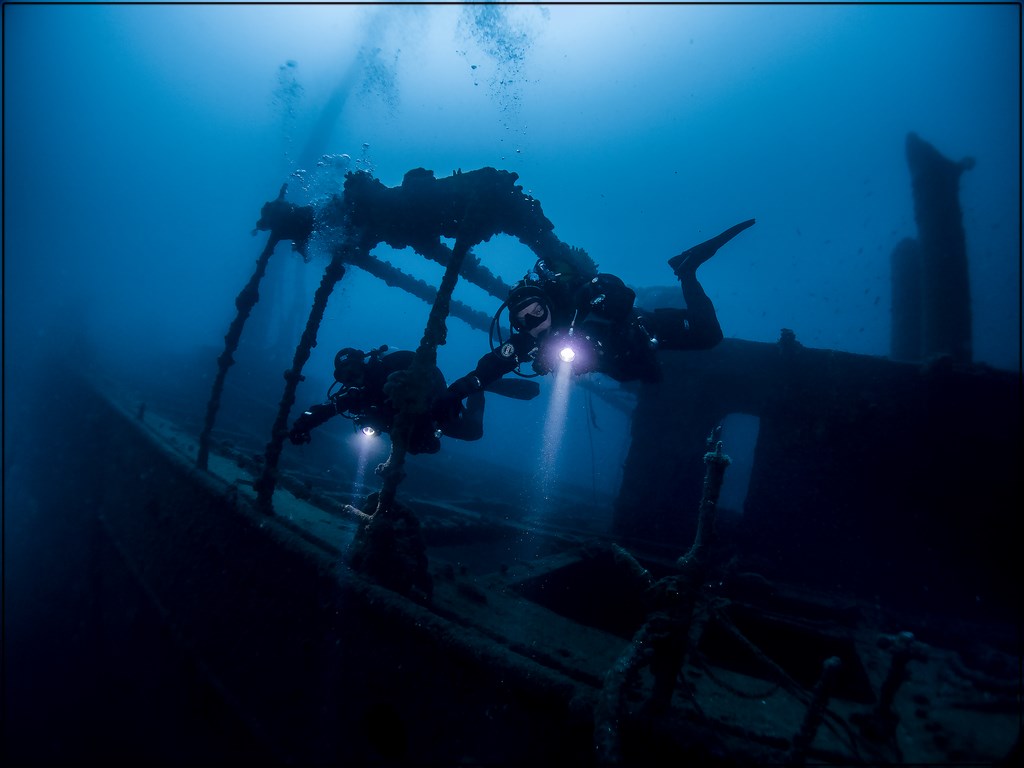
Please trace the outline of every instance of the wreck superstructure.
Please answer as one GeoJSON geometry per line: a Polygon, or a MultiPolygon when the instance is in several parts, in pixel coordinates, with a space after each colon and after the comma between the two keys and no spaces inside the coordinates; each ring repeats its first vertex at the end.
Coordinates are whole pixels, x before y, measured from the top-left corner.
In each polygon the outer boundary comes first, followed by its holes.
{"type": "MultiPolygon", "coordinates": [[[[991,594],[996,603],[1012,599],[1003,586],[1012,580],[1011,524],[1005,501],[1021,497],[1015,466],[1019,458],[1020,408],[1012,405],[1020,377],[970,364],[970,315],[965,246],[958,197],[958,179],[974,161],[951,162],[913,133],[906,138],[920,238],[901,242],[893,252],[892,275],[894,287],[892,359],[805,348],[787,328],[776,345],[728,339],[712,351],[661,354],[668,386],[640,386],[632,421],[633,437],[613,526],[618,536],[687,547],[695,521],[663,512],[673,499],[695,499],[701,468],[642,436],[670,431],[683,444],[695,444],[730,413],[756,418],[759,428],[751,480],[736,537],[744,556],[758,561],[757,542],[775,537],[780,543],[765,566],[781,577],[811,584],[826,567],[836,584],[866,596],[883,590],[909,601],[924,600],[918,585],[893,585],[884,568],[864,569],[864,562],[903,563],[916,552],[958,550],[957,566],[927,558],[919,562],[921,585],[943,583],[962,592],[991,594]],[[853,539],[860,542],[860,553],[835,557],[853,539]],[[986,445],[985,451],[963,452],[967,444],[986,445]]],[[[409,171],[399,186],[388,188],[365,172],[348,173],[342,192],[313,209],[284,202],[285,191],[265,206],[256,228],[271,232],[254,281],[276,243],[288,239],[304,256],[309,238],[326,234],[331,257],[289,373],[259,487],[271,488],[289,409],[330,290],[351,264],[434,305],[440,292],[371,255],[378,243],[408,249],[451,270],[454,252],[441,238],[453,239],[463,259],[449,281],[466,278],[500,301],[510,289],[469,251],[498,233],[512,234],[537,257],[585,275],[598,272],[587,252],[561,242],[537,200],[524,193],[515,174],[488,168],[441,178],[422,168],[409,171]]],[[[441,309],[480,330],[488,328],[488,315],[443,295],[441,309]]],[[[223,382],[244,316],[249,285],[236,302],[240,310],[218,370],[223,382]]],[[[200,446],[207,442],[218,400],[216,384],[200,446]]],[[[443,324],[432,343],[444,344],[443,324]]]]}

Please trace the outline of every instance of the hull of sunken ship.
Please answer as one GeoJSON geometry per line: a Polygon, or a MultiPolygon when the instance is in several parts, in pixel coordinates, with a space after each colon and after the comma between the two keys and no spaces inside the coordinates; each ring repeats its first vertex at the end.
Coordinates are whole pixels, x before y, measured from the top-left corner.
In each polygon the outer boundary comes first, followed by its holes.
{"type": "MultiPolygon", "coordinates": [[[[377,574],[349,566],[365,538],[367,501],[352,494],[352,485],[284,459],[269,515],[257,497],[263,446],[226,424],[211,443],[207,470],[196,469],[196,421],[130,392],[68,376],[49,414],[67,435],[91,435],[89,451],[53,448],[67,495],[60,523],[89,543],[91,615],[98,707],[137,685],[159,691],[147,714],[134,712],[138,757],[165,743],[160,759],[285,764],[673,764],[693,758],[709,763],[839,764],[999,762],[1019,747],[1013,624],[958,603],[953,581],[997,582],[1005,565],[973,551],[1009,533],[991,528],[984,538],[937,514],[927,538],[893,541],[905,531],[883,515],[884,503],[837,523],[847,545],[831,550],[831,567],[805,555],[818,531],[787,515],[802,502],[791,492],[771,506],[754,472],[747,500],[775,519],[770,530],[742,531],[749,521],[715,514],[714,496],[728,446],[680,441],[675,473],[651,465],[652,442],[635,439],[611,529],[590,524],[586,506],[565,497],[561,526],[541,525],[507,500],[514,497],[483,464],[474,483],[462,475],[418,475],[413,462],[399,504],[409,515],[392,532],[377,574]],[[897,549],[900,574],[915,569],[928,578],[945,569],[949,578],[930,585],[947,604],[941,612],[877,583],[897,549]],[[624,524],[620,515],[642,503],[680,521],[676,532],[624,524]],[[935,540],[962,536],[960,563],[935,552],[935,540]],[[629,479],[642,470],[660,478],[639,492],[629,479]]],[[[1013,382],[988,372],[960,375],[802,347],[804,358],[825,357],[849,371],[946,382],[1002,398],[1013,382]]],[[[996,502],[980,493],[978,472],[1011,471],[976,445],[992,445],[991,420],[978,417],[957,471],[975,504],[996,502]]],[[[709,375],[755,355],[771,356],[792,367],[775,344],[728,343],[704,356],[709,375]]],[[[755,459],[778,475],[794,453],[766,415],[755,459]]],[[[818,485],[805,477],[819,504],[841,509],[847,485],[818,485]]],[[[905,504],[921,492],[888,485],[886,495],[905,504]]],[[[798,451],[820,477],[825,458],[798,451]]],[[[790,402],[789,434],[807,403],[790,402]]],[[[903,457],[915,448],[907,436],[892,450],[903,457]]],[[[676,412],[682,434],[701,425],[676,412]]],[[[641,396],[636,418],[642,432],[646,399],[641,396]]],[[[917,481],[905,465],[892,476],[917,481]]],[[[977,397],[978,407],[991,407],[996,397],[977,397]]]]}

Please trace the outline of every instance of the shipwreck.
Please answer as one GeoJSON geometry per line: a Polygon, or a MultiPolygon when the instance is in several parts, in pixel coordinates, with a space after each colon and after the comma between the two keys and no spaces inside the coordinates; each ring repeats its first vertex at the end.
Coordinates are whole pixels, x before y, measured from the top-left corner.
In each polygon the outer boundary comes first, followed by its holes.
{"type": "Polygon", "coordinates": [[[94,380],[77,380],[77,399],[54,414],[66,428],[93,435],[89,451],[62,455],[64,480],[84,494],[93,547],[100,645],[126,669],[146,667],[147,651],[129,638],[160,635],[182,673],[158,678],[160,716],[201,705],[214,726],[161,749],[170,762],[237,762],[291,765],[540,764],[842,764],[996,762],[1019,754],[1019,670],[1014,660],[1017,544],[1013,519],[1020,497],[1020,378],[972,363],[963,322],[943,325],[951,301],[963,313],[966,255],[955,202],[957,175],[965,170],[912,136],[907,150],[914,175],[920,237],[894,254],[894,280],[901,283],[891,359],[809,348],[784,328],[776,344],[728,339],[711,351],[664,354],[664,382],[631,390],[633,438],[611,527],[537,525],[453,476],[444,495],[429,494],[406,455],[404,420],[396,423],[389,457],[368,496],[292,460],[283,449],[295,395],[333,287],[355,267],[429,304],[404,403],[409,414],[422,407],[415,386],[415,370],[433,365],[451,317],[486,332],[490,316],[450,298],[457,280],[469,280],[501,302],[510,289],[471,253],[474,246],[502,232],[516,237],[536,258],[556,256],[584,271],[597,269],[585,250],[565,244],[514,173],[488,168],[442,177],[418,168],[392,188],[364,172],[348,173],[343,191],[316,208],[289,203],[286,188],[264,207],[256,229],[269,233],[219,357],[205,414],[183,417],[154,398],[94,380]],[[329,237],[331,254],[283,383],[275,420],[261,444],[217,422],[236,350],[269,260],[282,241],[304,255],[311,237],[329,237]],[[733,413],[758,421],[748,489],[741,510],[718,509],[731,448],[719,425],[733,413]],[[413,251],[444,269],[436,289],[372,255],[379,243],[413,251]],[[653,430],[675,434],[676,451],[655,450],[643,436],[653,430]]]}

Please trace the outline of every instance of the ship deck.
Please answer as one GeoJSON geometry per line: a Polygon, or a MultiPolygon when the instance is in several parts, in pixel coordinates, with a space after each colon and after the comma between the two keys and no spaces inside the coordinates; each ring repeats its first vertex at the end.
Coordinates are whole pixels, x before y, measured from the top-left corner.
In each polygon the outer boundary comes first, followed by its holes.
{"type": "MultiPolygon", "coordinates": [[[[330,762],[339,756],[376,764],[400,756],[413,762],[597,761],[592,742],[594,715],[608,673],[645,617],[634,595],[623,589],[611,561],[612,536],[581,521],[563,527],[518,514],[505,498],[460,492],[456,477],[443,495],[402,494],[421,522],[434,589],[430,601],[412,600],[372,584],[345,566],[345,556],[361,521],[350,485],[284,465],[270,516],[259,510],[252,485],[259,470],[259,442],[237,434],[215,438],[207,472],[194,467],[197,445],[194,425],[98,386],[105,427],[92,458],[110,488],[100,513],[104,531],[179,639],[198,659],[224,697],[283,762],[330,762]],[[365,723],[381,720],[386,739],[365,723]]],[[[916,654],[892,702],[892,733],[870,738],[867,725],[889,674],[901,619],[849,598],[771,583],[755,574],[737,574],[709,585],[669,713],[640,715],[650,676],[642,672],[621,734],[627,762],[696,755],[722,762],[784,759],[802,725],[825,658],[836,656],[843,662],[821,725],[807,751],[807,760],[826,763],[997,761],[1009,753],[1018,734],[1014,681],[968,666],[957,651],[915,640],[916,654]]],[[[671,571],[670,555],[654,548],[633,553],[655,575],[671,571]]]]}

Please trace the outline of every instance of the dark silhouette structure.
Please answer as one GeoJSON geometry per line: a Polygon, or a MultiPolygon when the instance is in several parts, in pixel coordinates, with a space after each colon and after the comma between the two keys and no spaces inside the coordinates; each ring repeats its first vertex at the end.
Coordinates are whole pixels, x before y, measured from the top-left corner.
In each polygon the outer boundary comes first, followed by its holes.
{"type": "Polygon", "coordinates": [[[970,158],[955,162],[944,157],[931,145],[912,132],[906,137],[906,154],[911,177],[918,236],[916,241],[904,240],[897,245],[892,257],[893,303],[892,343],[891,354],[895,359],[920,360],[948,354],[958,365],[968,365],[972,359],[972,328],[968,263],[959,194],[960,175],[974,166],[974,160],[970,158]]]}

